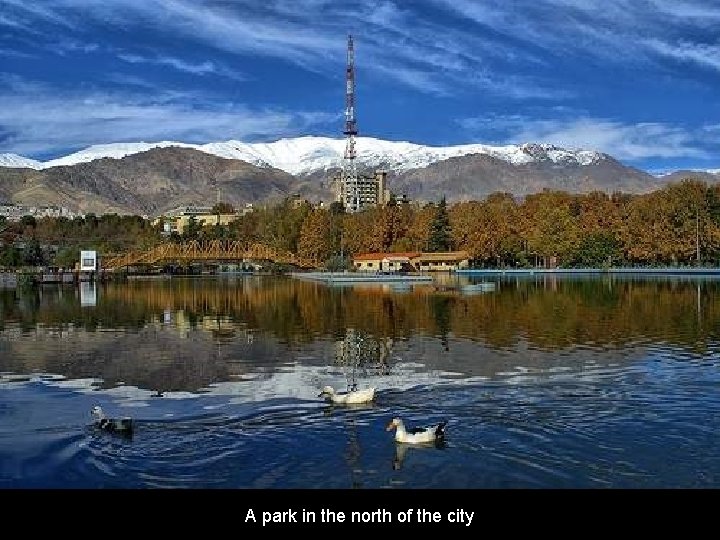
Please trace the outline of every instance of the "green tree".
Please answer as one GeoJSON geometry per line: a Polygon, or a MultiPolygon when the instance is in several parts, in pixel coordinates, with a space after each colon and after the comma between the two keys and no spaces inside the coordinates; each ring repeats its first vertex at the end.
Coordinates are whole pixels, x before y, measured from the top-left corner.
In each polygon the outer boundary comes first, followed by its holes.
{"type": "Polygon", "coordinates": [[[29,266],[40,266],[45,264],[46,260],[45,255],[42,248],[37,240],[33,238],[28,241],[23,251],[23,255],[24,263],[29,266]]]}
{"type": "Polygon", "coordinates": [[[199,235],[202,228],[202,225],[196,220],[194,216],[190,216],[186,225],[183,232],[183,238],[187,240],[197,239],[199,235]]]}
{"type": "Polygon", "coordinates": [[[14,246],[10,245],[11,246],[5,246],[0,252],[0,264],[5,267],[13,268],[18,267],[22,265],[23,259],[21,251],[14,246]]]}
{"type": "Polygon", "coordinates": [[[329,206],[329,210],[332,216],[333,215],[345,214],[345,209],[343,204],[342,203],[338,201],[333,201],[329,206]]]}
{"type": "Polygon", "coordinates": [[[79,250],[72,248],[66,247],[58,251],[54,258],[54,264],[58,266],[63,268],[70,269],[74,268],[75,264],[79,258],[79,250]]]}
{"type": "Polygon", "coordinates": [[[37,226],[37,221],[35,217],[30,215],[25,215],[20,218],[20,223],[23,228],[32,227],[34,227],[33,228],[37,226]]]}
{"type": "Polygon", "coordinates": [[[570,261],[570,266],[583,267],[599,267],[612,265],[612,261],[618,261],[622,255],[620,248],[621,244],[612,231],[593,233],[583,238],[570,261]]]}
{"type": "Polygon", "coordinates": [[[449,251],[451,243],[451,232],[450,223],[446,200],[444,196],[438,205],[431,225],[427,248],[429,252],[449,251]]]}
{"type": "Polygon", "coordinates": [[[325,269],[332,272],[336,271],[340,271],[349,270],[352,268],[352,262],[350,258],[345,256],[335,255],[326,260],[324,264],[325,269]]]}
{"type": "Polygon", "coordinates": [[[229,203],[225,202],[220,202],[215,204],[212,208],[211,213],[214,214],[235,214],[235,209],[233,205],[229,203]]]}

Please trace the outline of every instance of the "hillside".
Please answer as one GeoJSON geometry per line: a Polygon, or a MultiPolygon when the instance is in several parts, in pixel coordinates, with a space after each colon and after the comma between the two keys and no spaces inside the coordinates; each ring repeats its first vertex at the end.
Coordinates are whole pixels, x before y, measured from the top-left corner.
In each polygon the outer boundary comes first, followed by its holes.
{"type": "Polygon", "coordinates": [[[0,193],[6,201],[19,204],[36,205],[55,204],[65,206],[75,211],[99,213],[110,212],[156,215],[173,207],[186,204],[213,204],[217,199],[218,188],[223,200],[239,205],[249,202],[259,202],[282,198],[291,193],[296,180],[290,175],[277,169],[257,167],[241,161],[221,158],[192,149],[175,147],[154,149],[119,159],[106,158],[70,166],[62,166],[41,170],[0,168],[0,193]]]}

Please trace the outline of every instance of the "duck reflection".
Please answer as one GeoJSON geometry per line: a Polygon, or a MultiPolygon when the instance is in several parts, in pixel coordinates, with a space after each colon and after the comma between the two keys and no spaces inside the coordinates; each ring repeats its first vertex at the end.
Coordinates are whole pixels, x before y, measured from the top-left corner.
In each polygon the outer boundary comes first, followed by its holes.
{"type": "Polygon", "coordinates": [[[395,443],[395,452],[392,463],[392,470],[399,470],[402,468],[408,452],[439,450],[443,450],[448,446],[445,440],[439,440],[434,442],[419,444],[395,443]]]}
{"type": "Polygon", "coordinates": [[[331,402],[328,402],[326,407],[323,410],[324,415],[328,416],[332,416],[335,412],[354,411],[358,411],[365,412],[370,411],[376,408],[375,402],[343,404],[339,405],[331,402]]]}

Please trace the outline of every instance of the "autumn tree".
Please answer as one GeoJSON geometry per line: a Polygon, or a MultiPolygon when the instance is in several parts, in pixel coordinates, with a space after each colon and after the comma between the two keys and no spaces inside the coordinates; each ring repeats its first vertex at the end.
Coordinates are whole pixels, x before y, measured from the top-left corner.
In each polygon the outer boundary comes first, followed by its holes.
{"type": "Polygon", "coordinates": [[[573,198],[569,193],[547,190],[541,193],[528,196],[522,206],[522,211],[525,215],[523,220],[525,224],[523,234],[528,251],[544,259],[557,256],[561,263],[571,258],[574,251],[580,242],[579,215],[580,210],[577,204],[573,204],[573,198]]]}
{"type": "Polygon", "coordinates": [[[510,194],[502,193],[491,194],[484,202],[474,201],[455,205],[450,211],[450,218],[453,242],[457,249],[468,251],[472,260],[488,262],[492,265],[513,264],[518,257],[522,248],[522,243],[517,225],[519,213],[517,205],[514,199],[510,194]]]}
{"type": "Polygon", "coordinates": [[[280,204],[267,208],[258,211],[258,234],[260,242],[280,250],[296,253],[302,225],[305,219],[311,210],[311,205],[305,201],[298,204],[290,198],[286,198],[280,204]]]}
{"type": "Polygon", "coordinates": [[[312,261],[318,265],[323,262],[328,260],[333,254],[333,227],[331,216],[328,211],[321,209],[315,209],[306,216],[301,229],[298,244],[298,255],[302,258],[312,261]]]}
{"type": "Polygon", "coordinates": [[[374,244],[373,236],[374,232],[374,223],[377,218],[377,208],[370,208],[359,212],[344,214],[342,221],[342,232],[343,246],[348,253],[357,254],[371,251],[371,248],[374,244]]]}
{"type": "Polygon", "coordinates": [[[375,217],[372,228],[371,239],[369,247],[370,251],[381,252],[392,251],[394,246],[406,235],[409,222],[407,212],[395,205],[389,206],[379,207],[373,211],[375,217]]]}
{"type": "Polygon", "coordinates": [[[675,264],[682,262],[696,261],[696,233],[699,232],[701,243],[707,243],[709,238],[713,243],[717,236],[714,231],[715,223],[710,215],[707,198],[707,188],[704,183],[693,180],[686,180],[679,183],[671,184],[660,190],[634,198],[628,205],[623,234],[624,248],[628,259],[643,264],[675,264]]]}
{"type": "Polygon", "coordinates": [[[426,251],[429,241],[431,229],[436,210],[435,205],[427,205],[423,207],[415,205],[406,205],[408,218],[408,227],[405,238],[396,241],[397,251],[426,251]]]}

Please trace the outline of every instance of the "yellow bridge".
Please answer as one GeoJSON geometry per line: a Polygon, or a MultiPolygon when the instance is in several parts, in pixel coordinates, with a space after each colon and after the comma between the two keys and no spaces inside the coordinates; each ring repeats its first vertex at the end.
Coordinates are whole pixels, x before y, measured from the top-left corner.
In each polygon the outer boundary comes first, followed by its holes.
{"type": "Polygon", "coordinates": [[[271,261],[276,263],[293,265],[306,268],[316,267],[316,262],[303,259],[290,252],[273,248],[263,244],[224,240],[213,240],[211,241],[193,241],[182,243],[169,243],[156,246],[145,251],[132,251],[122,255],[108,256],[103,260],[102,265],[104,269],[112,271],[131,266],[150,265],[161,263],[174,263],[240,261],[244,260],[263,261],[271,261]]]}

